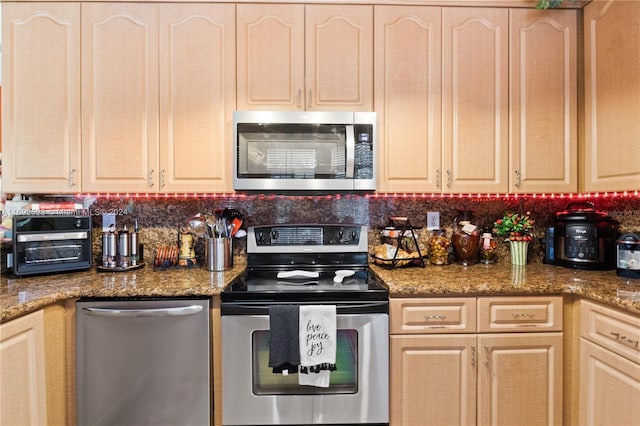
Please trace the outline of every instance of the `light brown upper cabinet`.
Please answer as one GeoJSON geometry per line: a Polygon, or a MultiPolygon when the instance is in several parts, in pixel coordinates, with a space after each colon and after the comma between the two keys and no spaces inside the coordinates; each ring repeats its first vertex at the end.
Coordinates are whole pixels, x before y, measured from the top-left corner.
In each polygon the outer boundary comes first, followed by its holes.
{"type": "Polygon", "coordinates": [[[237,110],[328,110],[371,111],[373,107],[373,5],[237,4],[237,110]]]}
{"type": "Polygon", "coordinates": [[[83,190],[132,192],[215,191],[230,190],[230,147],[231,112],[234,102],[235,63],[233,59],[235,26],[233,5],[210,4],[84,3],[83,7],[82,102],[83,110],[83,190]]]}
{"type": "Polygon", "coordinates": [[[576,192],[578,188],[577,123],[577,14],[575,10],[554,10],[510,9],[510,164],[509,191],[513,193],[560,192],[576,192]]]}
{"type": "Polygon", "coordinates": [[[443,71],[442,84],[443,136],[442,191],[446,193],[475,192],[506,192],[508,187],[508,70],[509,22],[508,9],[492,8],[443,8],[443,71]]]}
{"type": "Polygon", "coordinates": [[[528,9],[385,6],[376,6],[376,109],[379,113],[380,173],[379,190],[386,192],[484,193],[507,192],[569,192],[577,190],[577,127],[576,10],[541,11],[528,9]]]}
{"type": "Polygon", "coordinates": [[[80,191],[80,163],[81,159],[80,116],[80,3],[43,3],[10,2],[2,4],[3,18],[3,106],[3,191],[9,193],[71,193],[80,191]]]}
{"type": "Polygon", "coordinates": [[[378,190],[382,192],[440,192],[442,167],[441,102],[441,75],[442,71],[441,50],[441,23],[442,9],[438,7],[411,6],[375,6],[376,29],[375,34],[375,79],[376,85],[375,108],[377,112],[378,127],[377,132],[379,152],[378,159],[378,190]]]}
{"type": "Polygon", "coordinates": [[[379,190],[385,192],[507,192],[508,106],[508,9],[490,8],[454,8],[387,6],[376,6],[376,109],[378,113],[379,141],[381,148],[379,190]]]}
{"type": "Polygon", "coordinates": [[[585,71],[585,111],[584,176],[583,192],[630,190],[640,190],[640,1],[602,0],[589,3],[584,9],[585,71]]]}
{"type": "Polygon", "coordinates": [[[115,189],[124,192],[158,191],[158,127],[159,123],[158,84],[158,10],[157,4],[133,3],[84,3],[82,9],[82,86],[83,190],[88,191],[111,191],[115,189]]]}

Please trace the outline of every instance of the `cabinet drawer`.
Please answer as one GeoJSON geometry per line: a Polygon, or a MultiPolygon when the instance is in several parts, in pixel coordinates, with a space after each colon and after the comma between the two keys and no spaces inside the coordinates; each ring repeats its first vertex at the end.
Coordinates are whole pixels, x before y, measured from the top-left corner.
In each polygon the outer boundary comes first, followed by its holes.
{"type": "Polygon", "coordinates": [[[612,351],[617,354],[634,362],[640,364],[640,318],[632,315],[623,313],[590,301],[585,300],[581,300],[581,336],[612,351]]]}
{"type": "Polygon", "coordinates": [[[406,298],[404,299],[390,299],[390,314],[391,334],[466,333],[476,331],[476,298],[406,298]]]}
{"type": "Polygon", "coordinates": [[[487,297],[478,299],[478,324],[479,332],[507,332],[540,331],[562,331],[562,296],[524,296],[522,297],[487,297]]]}

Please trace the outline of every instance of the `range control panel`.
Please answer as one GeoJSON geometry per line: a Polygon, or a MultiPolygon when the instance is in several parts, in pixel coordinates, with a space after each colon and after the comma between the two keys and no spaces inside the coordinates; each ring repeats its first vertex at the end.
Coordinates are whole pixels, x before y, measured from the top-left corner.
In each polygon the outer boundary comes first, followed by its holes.
{"type": "Polygon", "coordinates": [[[278,248],[286,248],[289,252],[294,251],[296,247],[305,252],[311,251],[324,252],[348,252],[367,251],[367,227],[359,225],[337,224],[339,225],[272,225],[249,227],[248,232],[248,239],[247,252],[278,252],[278,248]]]}

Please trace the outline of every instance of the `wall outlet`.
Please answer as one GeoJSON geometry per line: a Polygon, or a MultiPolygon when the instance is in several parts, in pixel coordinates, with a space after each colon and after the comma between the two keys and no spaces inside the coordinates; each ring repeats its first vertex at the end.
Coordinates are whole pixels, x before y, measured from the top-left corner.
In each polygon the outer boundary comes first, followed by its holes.
{"type": "Polygon", "coordinates": [[[438,212],[428,212],[427,215],[427,230],[432,230],[441,228],[440,227],[440,213],[438,212]]]}

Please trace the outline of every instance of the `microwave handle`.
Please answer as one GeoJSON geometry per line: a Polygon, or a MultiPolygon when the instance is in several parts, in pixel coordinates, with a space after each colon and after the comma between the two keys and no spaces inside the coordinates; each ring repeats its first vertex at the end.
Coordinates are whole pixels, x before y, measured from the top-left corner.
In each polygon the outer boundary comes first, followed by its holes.
{"type": "Polygon", "coordinates": [[[346,128],[346,178],[354,178],[355,149],[354,125],[347,125],[346,128]]]}

